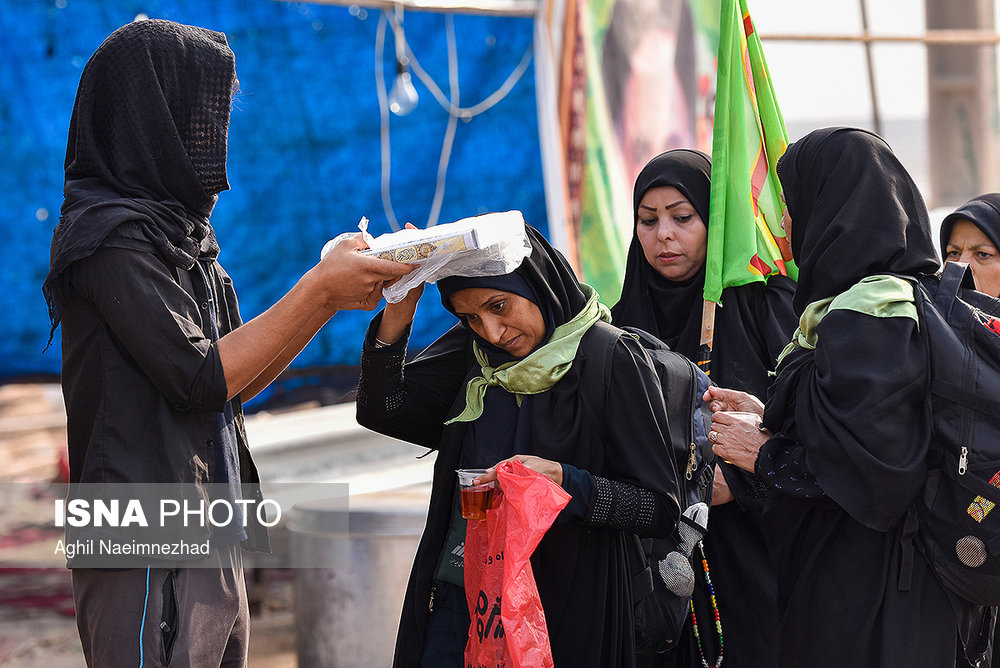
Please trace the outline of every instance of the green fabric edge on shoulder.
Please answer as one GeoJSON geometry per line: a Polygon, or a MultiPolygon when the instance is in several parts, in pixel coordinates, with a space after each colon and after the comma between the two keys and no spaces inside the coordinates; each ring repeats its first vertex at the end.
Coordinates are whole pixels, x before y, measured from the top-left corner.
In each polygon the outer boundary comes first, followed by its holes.
{"type": "Polygon", "coordinates": [[[799,326],[793,334],[791,341],[778,357],[778,365],[789,354],[798,348],[815,349],[818,337],[817,330],[821,321],[832,310],[848,310],[880,318],[901,317],[911,318],[919,326],[919,320],[915,303],[913,283],[905,279],[888,275],[873,275],[863,279],[841,294],[810,303],[801,315],[799,326]]]}

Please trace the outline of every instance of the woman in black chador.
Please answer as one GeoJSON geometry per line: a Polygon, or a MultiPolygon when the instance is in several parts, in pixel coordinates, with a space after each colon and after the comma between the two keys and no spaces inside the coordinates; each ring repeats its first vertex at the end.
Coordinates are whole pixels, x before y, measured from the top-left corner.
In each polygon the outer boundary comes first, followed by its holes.
{"type": "Polygon", "coordinates": [[[532,252],[513,273],[494,277],[441,279],[438,283],[444,306],[461,321],[409,363],[404,363],[406,341],[420,291],[415,289],[399,304],[389,306],[373,320],[364,344],[358,402],[358,422],[382,433],[438,450],[427,524],[416,555],[403,608],[396,647],[395,666],[462,667],[469,622],[462,581],[461,549],[466,524],[458,512],[455,468],[487,468],[513,456],[560,484],[573,496],[531,558],[557,668],[635,666],[629,572],[625,555],[627,531],[643,536],[669,536],[679,515],[676,469],[664,443],[669,436],[659,381],[644,350],[630,337],[621,338],[613,351],[605,407],[587,406],[582,388],[588,383],[605,383],[604,367],[584,355],[587,338],[610,317],[592,289],[579,283],[565,259],[531,227],[526,228],[532,252]],[[470,381],[483,376],[491,379],[480,402],[470,381]],[[494,384],[493,370],[508,363],[500,383],[494,384]]]}
{"type": "MultiPolygon", "coordinates": [[[[633,193],[634,224],[621,300],[612,308],[613,324],[645,329],[693,361],[697,361],[700,336],[709,209],[711,164],[708,156],[698,151],[681,149],[664,152],[650,161],[637,177],[633,193]]],[[[704,544],[723,629],[724,664],[733,668],[769,668],[775,665],[776,585],[764,544],[760,523],[765,487],[752,475],[724,462],[716,472],[708,532],[704,544]]],[[[767,283],[757,282],[724,290],[716,318],[711,378],[719,385],[763,396],[777,356],[789,340],[796,321],[791,305],[795,283],[785,276],[772,276],[767,283]]],[[[654,666],[701,666],[700,649],[710,666],[719,661],[720,647],[709,591],[698,566],[694,601],[700,630],[696,641],[689,622],[677,649],[660,657],[644,659],[654,666]]]]}
{"type": "Polygon", "coordinates": [[[772,490],[765,507],[765,533],[779,583],[778,665],[817,668],[912,666],[931,668],[956,666],[957,626],[950,601],[921,552],[912,550],[908,510],[925,481],[931,426],[926,336],[918,326],[912,283],[903,278],[934,274],[939,269],[925,205],[913,181],[882,139],[864,130],[833,128],[813,132],[791,145],[777,166],[788,207],[784,224],[800,274],[793,304],[801,320],[793,341],[782,355],[763,415],[764,432],[758,431],[759,418],[747,397],[721,392],[718,400],[745,412],[715,414],[711,436],[718,454],[757,474],[772,490]]]}
{"type": "Polygon", "coordinates": [[[988,193],[973,198],[944,218],[940,231],[941,250],[944,260],[969,264],[974,276],[977,290],[994,297],[1000,297],[1000,231],[1000,193],[988,193]]]}

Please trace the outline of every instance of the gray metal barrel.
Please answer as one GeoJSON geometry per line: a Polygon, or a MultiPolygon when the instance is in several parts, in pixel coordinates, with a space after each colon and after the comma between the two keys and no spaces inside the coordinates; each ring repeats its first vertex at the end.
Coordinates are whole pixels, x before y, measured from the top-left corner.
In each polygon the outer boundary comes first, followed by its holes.
{"type": "Polygon", "coordinates": [[[389,492],[369,498],[352,497],[346,523],[343,499],[300,503],[292,509],[288,524],[296,563],[317,564],[319,568],[298,568],[295,573],[295,610],[298,665],[302,668],[373,668],[391,665],[402,601],[412,561],[426,518],[426,496],[420,495],[415,499],[404,493],[389,492]]]}

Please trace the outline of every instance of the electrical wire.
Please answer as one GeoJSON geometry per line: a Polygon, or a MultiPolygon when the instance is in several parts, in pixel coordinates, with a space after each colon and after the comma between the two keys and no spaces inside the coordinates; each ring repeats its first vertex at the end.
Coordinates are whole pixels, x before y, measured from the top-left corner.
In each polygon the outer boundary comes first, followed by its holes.
{"type": "Polygon", "coordinates": [[[525,73],[531,60],[533,50],[533,46],[529,43],[518,65],[496,91],[476,105],[466,108],[460,108],[449,101],[433,79],[422,67],[407,43],[406,48],[407,55],[410,60],[410,65],[413,70],[439,103],[449,114],[468,120],[486,111],[494,106],[504,98],[525,73]]]}
{"type": "Polygon", "coordinates": [[[377,26],[375,56],[376,89],[379,102],[380,118],[381,185],[381,197],[384,211],[391,227],[395,232],[401,229],[392,206],[390,189],[391,167],[391,157],[388,98],[385,83],[383,57],[387,16],[385,10],[380,16],[377,26]]]}
{"type": "MultiPolygon", "coordinates": [[[[437,224],[443,200],[446,183],[447,170],[457,126],[458,118],[455,114],[449,113],[449,118],[441,151],[434,198],[426,227],[431,227],[437,224]]],[[[457,108],[460,94],[458,75],[457,49],[455,40],[454,23],[453,16],[449,13],[446,17],[446,28],[449,71],[450,98],[457,108]]]]}
{"type": "MultiPolygon", "coordinates": [[[[449,116],[440,154],[435,192],[426,227],[431,227],[437,224],[443,200],[448,166],[459,119],[468,121],[493,107],[505,98],[526,72],[532,56],[532,44],[528,45],[519,63],[498,89],[477,104],[466,108],[459,107],[460,92],[453,15],[447,14],[446,19],[448,54],[450,100],[420,65],[408,42],[404,42],[406,56],[412,69],[449,116]]],[[[376,34],[376,87],[380,110],[381,192],[383,207],[388,221],[394,232],[401,229],[391,204],[391,144],[389,126],[389,112],[383,61],[384,55],[386,26],[391,20],[395,36],[401,34],[403,29],[397,13],[390,15],[389,10],[384,8],[380,16],[376,34]]]]}

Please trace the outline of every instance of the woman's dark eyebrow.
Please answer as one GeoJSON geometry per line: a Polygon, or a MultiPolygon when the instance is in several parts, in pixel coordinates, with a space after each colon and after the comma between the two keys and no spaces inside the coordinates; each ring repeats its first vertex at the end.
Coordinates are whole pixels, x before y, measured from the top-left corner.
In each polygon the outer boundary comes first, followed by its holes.
{"type": "Polygon", "coordinates": [[[502,299],[505,298],[505,293],[497,293],[487,298],[480,306],[482,308],[486,308],[493,302],[498,298],[502,299]]]}
{"type": "MultiPolygon", "coordinates": [[[[991,243],[981,243],[969,247],[969,250],[974,251],[979,251],[983,249],[993,249],[994,251],[998,250],[996,246],[991,243]]],[[[954,244],[950,243],[946,246],[946,251],[955,250],[962,250],[962,248],[954,244]]]]}
{"type": "MultiPolygon", "coordinates": [[[[480,306],[480,308],[487,308],[489,304],[498,298],[504,298],[506,294],[502,292],[489,296],[480,306]]],[[[467,317],[472,314],[461,313],[456,310],[454,314],[458,317],[467,317]]]]}
{"type": "MultiPolygon", "coordinates": [[[[679,205],[683,204],[688,203],[687,200],[681,199],[664,207],[665,210],[669,210],[679,205]]],[[[656,212],[657,208],[656,207],[652,207],[648,205],[640,205],[638,208],[656,212]]]]}

